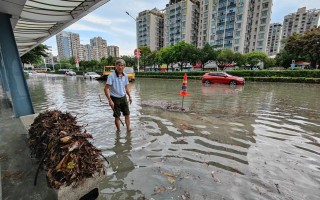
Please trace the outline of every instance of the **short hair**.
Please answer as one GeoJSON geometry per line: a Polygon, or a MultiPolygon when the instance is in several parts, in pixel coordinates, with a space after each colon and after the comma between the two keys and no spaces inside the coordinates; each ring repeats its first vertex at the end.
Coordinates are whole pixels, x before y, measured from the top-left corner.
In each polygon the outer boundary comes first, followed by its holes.
{"type": "Polygon", "coordinates": [[[125,67],[126,63],[123,59],[118,59],[117,61],[116,59],[115,65],[117,66],[119,64],[123,64],[125,67]]]}

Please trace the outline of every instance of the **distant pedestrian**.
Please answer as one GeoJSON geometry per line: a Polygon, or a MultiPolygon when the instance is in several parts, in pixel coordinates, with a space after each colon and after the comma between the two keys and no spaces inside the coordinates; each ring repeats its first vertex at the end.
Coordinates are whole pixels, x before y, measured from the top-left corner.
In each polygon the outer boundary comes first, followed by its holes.
{"type": "Polygon", "coordinates": [[[130,118],[129,116],[130,114],[128,102],[126,95],[128,95],[130,104],[132,103],[132,99],[128,87],[129,82],[128,78],[123,71],[125,67],[126,63],[123,59],[118,59],[115,63],[115,71],[113,72],[108,76],[104,91],[107,98],[110,106],[113,110],[113,115],[115,118],[115,125],[117,129],[117,131],[120,131],[120,121],[121,111],[125,118],[125,122],[127,129],[128,133],[129,132],[131,131],[130,122],[130,118]]]}

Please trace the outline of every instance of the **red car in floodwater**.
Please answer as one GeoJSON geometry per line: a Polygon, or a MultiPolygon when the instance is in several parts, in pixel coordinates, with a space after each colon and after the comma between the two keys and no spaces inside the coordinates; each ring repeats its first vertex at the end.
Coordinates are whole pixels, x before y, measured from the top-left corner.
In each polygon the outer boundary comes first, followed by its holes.
{"type": "Polygon", "coordinates": [[[245,79],[241,77],[233,76],[225,72],[207,72],[209,73],[205,73],[202,77],[202,83],[209,84],[217,84],[215,83],[221,84],[238,85],[244,85],[245,81],[245,79]]]}

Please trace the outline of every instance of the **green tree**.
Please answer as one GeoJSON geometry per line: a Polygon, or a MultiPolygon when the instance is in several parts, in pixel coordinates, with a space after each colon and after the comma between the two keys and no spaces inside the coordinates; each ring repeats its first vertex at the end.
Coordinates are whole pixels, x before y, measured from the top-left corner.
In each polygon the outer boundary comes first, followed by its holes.
{"type": "Polygon", "coordinates": [[[99,65],[99,61],[95,60],[91,60],[90,62],[89,60],[89,66],[87,67],[90,67],[92,72],[96,71],[95,70],[99,65]]]}
{"type": "Polygon", "coordinates": [[[158,60],[156,55],[157,51],[152,51],[149,55],[147,59],[148,59],[148,61],[152,66],[153,64],[153,66],[155,70],[155,66],[158,64],[158,60]]]}
{"type": "Polygon", "coordinates": [[[264,68],[267,69],[275,66],[276,64],[276,60],[273,58],[269,58],[268,56],[265,60],[264,64],[264,68]]]}
{"type": "Polygon", "coordinates": [[[267,55],[265,53],[261,52],[249,52],[251,53],[247,53],[244,55],[246,59],[246,63],[252,68],[255,66],[256,66],[261,62],[265,62],[267,58],[267,55]]]}
{"type": "Polygon", "coordinates": [[[319,65],[320,59],[320,27],[318,27],[304,33],[303,35],[299,34],[294,34],[288,38],[287,42],[285,44],[285,49],[288,53],[293,55],[295,56],[295,60],[301,60],[306,61],[306,60],[310,61],[312,69],[313,67],[314,69],[318,63],[319,65]]]}
{"type": "Polygon", "coordinates": [[[188,63],[193,63],[196,61],[197,57],[197,51],[196,47],[190,44],[183,41],[176,44],[172,47],[173,53],[174,62],[179,64],[181,72],[183,67],[184,66],[188,63]]]}
{"type": "Polygon", "coordinates": [[[72,67],[72,65],[68,59],[61,59],[60,62],[61,68],[67,69],[71,69],[72,67]]]}
{"type": "Polygon", "coordinates": [[[241,67],[245,65],[246,63],[246,59],[244,55],[238,52],[237,52],[235,53],[234,54],[234,61],[237,65],[237,66],[241,67]]]}
{"type": "Polygon", "coordinates": [[[111,56],[108,56],[107,61],[108,61],[108,65],[112,66],[115,65],[116,58],[111,56]]]}
{"type": "Polygon", "coordinates": [[[151,53],[151,51],[149,47],[147,46],[140,46],[139,48],[141,52],[139,53],[141,53],[141,57],[140,60],[142,65],[144,69],[144,72],[146,67],[148,65],[150,65],[150,61],[148,60],[149,56],[151,53]]]}
{"type": "Polygon", "coordinates": [[[161,48],[160,51],[158,51],[156,55],[157,59],[160,64],[165,63],[167,66],[167,72],[169,69],[169,65],[174,62],[173,53],[173,46],[166,46],[168,47],[161,48]]]}
{"type": "Polygon", "coordinates": [[[235,59],[235,55],[233,51],[230,49],[222,49],[219,53],[216,60],[217,65],[220,70],[223,70],[226,64],[228,64],[233,63],[235,59]]]}
{"type": "Polygon", "coordinates": [[[198,58],[201,63],[202,71],[204,71],[204,66],[208,63],[212,62],[212,61],[216,60],[218,53],[219,52],[215,51],[214,47],[213,47],[208,44],[206,44],[198,53],[198,58]]]}
{"type": "Polygon", "coordinates": [[[83,60],[79,62],[79,65],[83,70],[84,71],[86,72],[90,65],[89,66],[89,61],[85,61],[83,60]]]}
{"type": "Polygon", "coordinates": [[[40,44],[39,45],[28,52],[22,56],[21,55],[21,59],[22,63],[26,63],[30,64],[37,65],[41,64],[43,60],[42,57],[47,57],[46,49],[47,51],[48,49],[48,47],[46,45],[40,44]]]}

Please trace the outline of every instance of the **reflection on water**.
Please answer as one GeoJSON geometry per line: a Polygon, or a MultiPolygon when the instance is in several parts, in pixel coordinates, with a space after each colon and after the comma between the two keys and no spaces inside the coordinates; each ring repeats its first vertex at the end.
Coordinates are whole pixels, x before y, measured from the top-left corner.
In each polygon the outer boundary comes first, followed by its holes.
{"type": "Polygon", "coordinates": [[[188,90],[191,95],[184,98],[184,107],[188,108],[186,112],[171,111],[164,108],[162,103],[181,105],[183,100],[178,94],[181,87],[181,80],[142,79],[130,84],[133,100],[131,107],[133,133],[127,134],[123,126],[121,134],[116,134],[112,114],[104,95],[102,82],[86,80],[79,77],[50,76],[48,77],[32,77],[27,80],[36,112],[51,108],[66,110],[77,116],[80,123],[87,124],[86,128],[94,137],[94,144],[104,152],[111,162],[108,172],[108,180],[100,185],[101,190],[99,199],[136,199],[144,197],[150,199],[226,199],[317,199],[320,195],[320,121],[319,117],[320,109],[320,85],[272,83],[250,83],[232,88],[226,85],[203,86],[200,81],[188,80],[188,90]]]}

